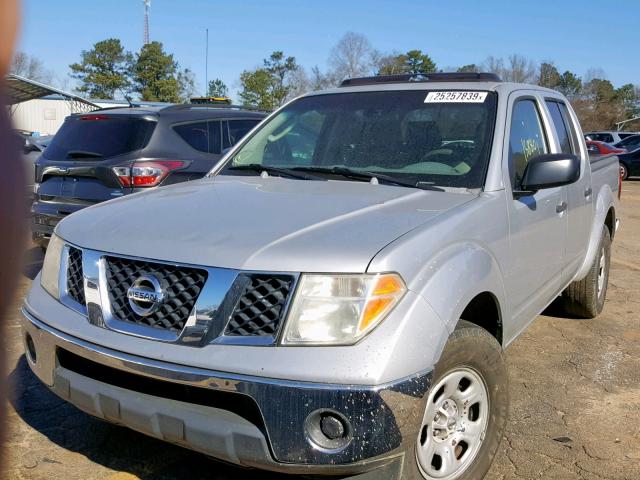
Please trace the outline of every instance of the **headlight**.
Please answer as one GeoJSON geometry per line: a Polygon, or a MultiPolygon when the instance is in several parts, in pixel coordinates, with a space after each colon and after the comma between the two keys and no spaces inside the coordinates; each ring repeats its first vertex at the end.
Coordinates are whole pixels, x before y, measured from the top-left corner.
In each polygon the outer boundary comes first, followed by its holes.
{"type": "Polygon", "coordinates": [[[398,274],[381,274],[379,275],[306,275],[302,276],[290,309],[282,342],[284,344],[301,344],[346,345],[355,343],[378,325],[394,307],[406,292],[406,287],[398,274]]]}
{"type": "Polygon", "coordinates": [[[57,235],[53,234],[52,235],[48,245],[41,273],[41,286],[50,294],[55,298],[59,300],[59,276],[62,252],[64,245],[63,241],[57,235]]]}

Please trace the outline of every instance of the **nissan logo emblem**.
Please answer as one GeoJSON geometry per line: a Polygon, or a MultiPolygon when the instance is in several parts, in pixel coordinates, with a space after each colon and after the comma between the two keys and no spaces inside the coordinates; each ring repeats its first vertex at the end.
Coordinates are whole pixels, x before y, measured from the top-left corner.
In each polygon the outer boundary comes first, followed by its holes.
{"type": "Polygon", "coordinates": [[[136,279],[132,285],[127,291],[127,295],[131,309],[137,314],[141,316],[148,316],[156,312],[164,302],[165,298],[165,294],[158,279],[154,276],[145,274],[136,279]]]}

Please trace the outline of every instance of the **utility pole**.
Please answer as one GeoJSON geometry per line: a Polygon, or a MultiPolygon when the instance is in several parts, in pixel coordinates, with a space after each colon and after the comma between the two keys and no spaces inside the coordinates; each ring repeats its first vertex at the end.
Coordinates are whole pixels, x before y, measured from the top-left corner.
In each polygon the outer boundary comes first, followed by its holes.
{"type": "Polygon", "coordinates": [[[206,28],[206,45],[205,52],[206,50],[205,57],[205,96],[208,96],[209,91],[208,86],[209,88],[208,81],[208,57],[209,41],[208,28],[206,28]]]}
{"type": "Polygon", "coordinates": [[[144,6],[144,45],[146,45],[150,43],[149,34],[149,9],[151,4],[151,0],[143,0],[144,6]]]}

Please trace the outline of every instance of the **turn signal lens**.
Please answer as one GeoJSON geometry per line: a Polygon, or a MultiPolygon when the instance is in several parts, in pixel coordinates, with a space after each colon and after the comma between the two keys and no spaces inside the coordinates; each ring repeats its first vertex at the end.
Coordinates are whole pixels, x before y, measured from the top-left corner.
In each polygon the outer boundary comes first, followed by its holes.
{"type": "Polygon", "coordinates": [[[375,328],[390,312],[407,291],[401,278],[396,274],[380,274],[376,275],[303,275],[292,303],[283,338],[283,344],[349,345],[355,343],[375,328]]]}

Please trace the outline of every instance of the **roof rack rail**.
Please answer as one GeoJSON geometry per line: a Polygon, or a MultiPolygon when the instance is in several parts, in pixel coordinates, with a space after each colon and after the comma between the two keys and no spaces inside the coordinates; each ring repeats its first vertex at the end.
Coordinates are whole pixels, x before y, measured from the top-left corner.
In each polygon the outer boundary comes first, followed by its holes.
{"type": "Polygon", "coordinates": [[[193,104],[190,103],[186,104],[181,104],[171,105],[166,107],[162,109],[163,111],[188,110],[190,109],[195,110],[203,110],[207,109],[218,110],[237,110],[258,111],[260,112],[265,110],[258,109],[258,108],[232,104],[193,104]]]}
{"type": "Polygon", "coordinates": [[[436,73],[424,73],[406,74],[384,75],[379,75],[367,77],[361,77],[345,79],[339,87],[373,85],[383,83],[402,83],[427,82],[503,82],[497,74],[484,72],[480,73],[470,72],[438,72],[436,73]]]}

